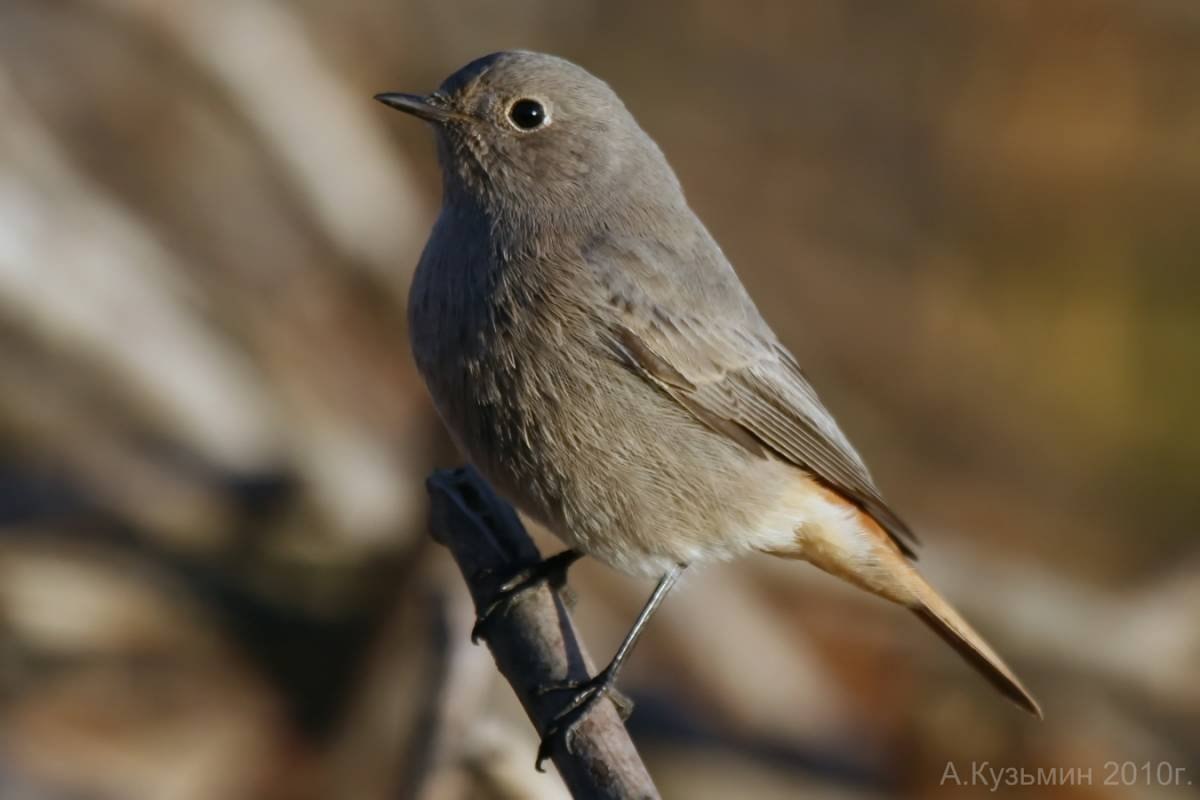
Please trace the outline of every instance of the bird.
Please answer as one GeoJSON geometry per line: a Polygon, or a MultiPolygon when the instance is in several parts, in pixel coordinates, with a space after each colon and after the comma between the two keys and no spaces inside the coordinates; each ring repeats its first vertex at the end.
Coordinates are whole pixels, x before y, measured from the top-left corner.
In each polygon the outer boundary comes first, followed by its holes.
{"type": "Polygon", "coordinates": [[[618,672],[646,624],[687,567],[760,553],[805,562],[912,611],[1006,697],[1040,718],[1040,705],[1009,666],[916,569],[916,536],[882,496],[864,462],[821,401],[796,359],[766,323],[726,256],[687,202],[682,186],[661,150],[606,83],[568,60],[527,50],[485,55],[460,68],[430,94],[381,93],[376,100],[432,124],[442,179],[442,205],[411,282],[407,325],[412,353],[438,413],[459,448],[503,496],[562,540],[569,548],[504,584],[509,594],[564,570],[584,554],[626,574],[656,578],[655,588],[609,665],[584,683],[545,687],[573,693],[543,734],[538,766],[560,734],[569,749],[574,728],[592,706],[614,690],[618,672]]]}

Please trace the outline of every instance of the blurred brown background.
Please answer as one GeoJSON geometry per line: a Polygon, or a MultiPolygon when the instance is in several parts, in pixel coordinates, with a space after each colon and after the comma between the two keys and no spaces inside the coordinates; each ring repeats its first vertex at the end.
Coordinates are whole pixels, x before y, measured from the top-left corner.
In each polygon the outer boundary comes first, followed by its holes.
{"type": "MultiPolygon", "coordinates": [[[[1080,785],[1000,787],[999,795],[1083,797],[1190,797],[1200,785],[1200,492],[1200,7],[1192,0],[673,2],[522,0],[515,2],[2,0],[0,25],[0,797],[29,799],[562,798],[557,777],[532,772],[535,737],[483,648],[469,645],[470,604],[447,556],[425,536],[423,478],[433,465],[456,463],[409,363],[402,315],[407,283],[439,201],[430,132],[370,100],[378,90],[427,90],[471,57],[516,46],[561,53],[610,81],[671,158],[695,206],[869,461],[886,493],[924,536],[924,570],[989,636],[1043,700],[1048,720],[1039,724],[1010,707],[906,614],[854,593],[801,564],[755,559],[694,574],[655,620],[622,681],[639,703],[630,727],[667,798],[984,797],[971,768],[1062,769],[1080,785]]],[[[577,619],[594,657],[606,659],[650,588],[588,563],[572,573],[577,619]]]]}

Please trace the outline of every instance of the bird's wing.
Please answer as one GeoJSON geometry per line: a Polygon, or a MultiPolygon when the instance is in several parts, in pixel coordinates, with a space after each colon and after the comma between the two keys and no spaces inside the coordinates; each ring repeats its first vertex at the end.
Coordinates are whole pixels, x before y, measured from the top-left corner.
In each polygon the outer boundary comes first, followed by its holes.
{"type": "Polygon", "coordinates": [[[917,541],[909,527],[886,505],[863,462],[821,403],[792,355],[778,342],[753,309],[732,315],[740,320],[711,319],[713,308],[697,308],[693,313],[667,310],[642,298],[642,303],[625,303],[622,312],[605,324],[606,343],[618,358],[684,407],[708,427],[731,438],[750,451],[765,456],[767,451],[805,470],[857,504],[878,521],[905,554],[915,558],[911,545],[917,541]]]}

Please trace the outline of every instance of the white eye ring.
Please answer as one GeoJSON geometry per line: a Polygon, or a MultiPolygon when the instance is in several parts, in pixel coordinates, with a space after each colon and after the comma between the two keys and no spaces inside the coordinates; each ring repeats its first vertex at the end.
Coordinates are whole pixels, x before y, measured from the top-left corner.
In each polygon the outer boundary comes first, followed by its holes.
{"type": "Polygon", "coordinates": [[[512,102],[506,112],[506,118],[513,127],[522,132],[531,132],[545,127],[551,123],[551,116],[544,102],[534,98],[524,97],[512,102]]]}

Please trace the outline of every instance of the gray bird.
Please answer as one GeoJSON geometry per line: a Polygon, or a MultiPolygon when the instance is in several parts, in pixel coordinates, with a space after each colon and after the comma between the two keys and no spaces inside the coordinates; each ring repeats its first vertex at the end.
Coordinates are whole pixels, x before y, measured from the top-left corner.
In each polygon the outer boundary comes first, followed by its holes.
{"type": "Polygon", "coordinates": [[[611,689],[621,664],[646,622],[686,566],[759,552],[804,561],[912,610],[1011,700],[1040,717],[1037,703],[1001,658],[913,568],[912,532],[884,501],[862,460],[821,403],[797,363],[763,319],[721,250],[691,209],[664,155],[609,86],[572,63],[549,55],[518,51],[491,54],[464,66],[427,97],[387,92],[376,99],[434,124],[443,179],[443,205],[415,274],[408,309],[412,351],[438,411],[456,442],[493,485],[524,512],[556,533],[571,549],[549,560],[541,577],[586,553],[625,573],[657,577],[658,585],[611,664],[577,692],[544,736],[542,756],[553,734],[567,734],[591,705],[611,689]]]}

